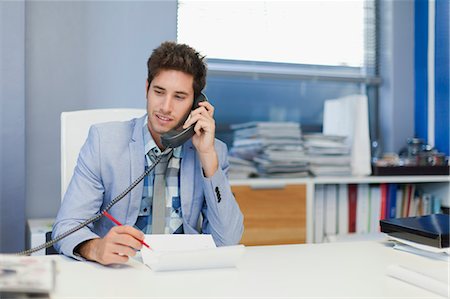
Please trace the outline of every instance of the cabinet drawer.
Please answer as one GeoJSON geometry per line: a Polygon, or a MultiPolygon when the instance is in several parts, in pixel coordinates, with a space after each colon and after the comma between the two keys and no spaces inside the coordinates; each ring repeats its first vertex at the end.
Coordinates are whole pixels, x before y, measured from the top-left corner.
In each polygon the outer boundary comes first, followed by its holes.
{"type": "Polygon", "coordinates": [[[244,233],[240,243],[247,245],[262,245],[283,244],[306,243],[306,185],[287,185],[282,188],[254,189],[249,186],[232,186],[232,190],[244,216],[244,233]]]}

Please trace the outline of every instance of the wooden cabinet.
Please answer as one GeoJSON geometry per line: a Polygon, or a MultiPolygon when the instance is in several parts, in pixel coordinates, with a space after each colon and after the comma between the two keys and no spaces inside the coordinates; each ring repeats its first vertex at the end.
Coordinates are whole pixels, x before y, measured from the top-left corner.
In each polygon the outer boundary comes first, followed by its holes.
{"type": "Polygon", "coordinates": [[[306,186],[302,184],[296,185],[284,185],[280,187],[254,186],[232,186],[232,190],[244,216],[244,233],[240,243],[246,245],[262,245],[283,244],[306,243],[306,186]]]}

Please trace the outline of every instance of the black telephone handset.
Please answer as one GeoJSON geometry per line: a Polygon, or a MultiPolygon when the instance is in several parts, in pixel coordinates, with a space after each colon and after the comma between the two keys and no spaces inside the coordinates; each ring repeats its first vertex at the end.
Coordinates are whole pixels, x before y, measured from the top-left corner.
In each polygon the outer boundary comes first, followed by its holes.
{"type": "MultiPolygon", "coordinates": [[[[183,130],[177,129],[172,130],[166,133],[161,136],[161,142],[164,147],[175,148],[183,144],[195,134],[194,129],[195,123],[189,127],[183,130]]],[[[205,101],[209,101],[204,93],[200,93],[200,95],[195,99],[191,110],[195,110],[199,107],[198,103],[205,101]]],[[[181,128],[187,118],[187,116],[181,123],[179,128],[181,128]]]]}

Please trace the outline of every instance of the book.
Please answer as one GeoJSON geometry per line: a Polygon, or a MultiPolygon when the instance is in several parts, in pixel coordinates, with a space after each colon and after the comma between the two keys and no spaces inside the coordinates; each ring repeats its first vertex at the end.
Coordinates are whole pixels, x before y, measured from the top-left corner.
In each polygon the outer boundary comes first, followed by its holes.
{"type": "Polygon", "coordinates": [[[320,243],[323,241],[324,233],[324,197],[325,189],[324,185],[320,184],[316,185],[315,189],[314,206],[314,242],[316,243],[320,243]]]}
{"type": "Polygon", "coordinates": [[[350,184],[348,185],[349,215],[349,233],[353,233],[356,232],[357,202],[357,185],[355,184],[350,184]]]}
{"type": "Polygon", "coordinates": [[[337,231],[337,185],[331,184],[326,184],[325,187],[325,236],[331,236],[336,235],[337,231]]]}
{"type": "Polygon", "coordinates": [[[390,183],[388,186],[387,206],[387,218],[395,218],[396,216],[397,199],[396,201],[397,194],[397,184],[393,183],[390,183]]]}
{"type": "Polygon", "coordinates": [[[339,235],[343,235],[348,234],[349,230],[349,223],[348,219],[349,211],[349,207],[348,188],[347,184],[339,184],[338,187],[338,233],[339,235]]]}
{"type": "Polygon", "coordinates": [[[369,224],[369,184],[359,184],[357,187],[357,204],[356,227],[356,233],[367,233],[369,224]]]}
{"type": "Polygon", "coordinates": [[[450,232],[449,224],[450,215],[446,214],[433,214],[431,215],[391,219],[387,219],[380,221],[381,231],[388,234],[393,237],[439,248],[449,248],[449,230],[450,232]]]}
{"type": "Polygon", "coordinates": [[[402,217],[403,205],[403,193],[404,193],[402,184],[399,187],[398,185],[396,196],[396,218],[400,218],[402,217]]]}
{"type": "Polygon", "coordinates": [[[379,221],[381,218],[381,193],[380,186],[370,186],[370,210],[369,217],[370,227],[369,232],[379,232],[380,230],[379,225],[379,221]]]}
{"type": "Polygon", "coordinates": [[[380,214],[380,219],[386,219],[387,217],[387,201],[388,185],[385,183],[381,183],[383,184],[380,184],[381,201],[380,214]]]}

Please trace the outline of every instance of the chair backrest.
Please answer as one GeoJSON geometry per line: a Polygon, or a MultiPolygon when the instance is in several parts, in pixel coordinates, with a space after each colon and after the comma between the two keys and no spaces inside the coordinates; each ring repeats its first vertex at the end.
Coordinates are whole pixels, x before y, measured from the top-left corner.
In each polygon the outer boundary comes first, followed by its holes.
{"type": "Polygon", "coordinates": [[[125,108],[121,109],[101,109],[85,110],[66,112],[61,113],[61,202],[65,193],[74,171],[80,150],[88,135],[89,128],[94,124],[112,121],[124,121],[143,116],[147,111],[144,109],[130,109],[125,108]]]}

